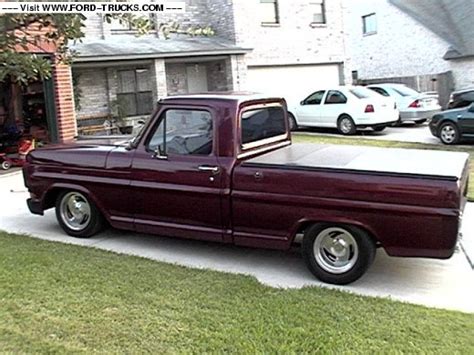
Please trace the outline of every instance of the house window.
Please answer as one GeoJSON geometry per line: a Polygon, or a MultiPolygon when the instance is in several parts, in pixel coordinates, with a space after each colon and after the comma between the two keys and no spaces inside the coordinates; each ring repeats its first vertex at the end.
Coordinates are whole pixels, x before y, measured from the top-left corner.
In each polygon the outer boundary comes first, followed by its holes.
{"type": "Polygon", "coordinates": [[[277,0],[260,0],[260,6],[259,11],[261,15],[261,21],[262,25],[275,24],[279,24],[278,5],[277,0]]]}
{"type": "Polygon", "coordinates": [[[151,75],[148,69],[136,69],[132,70],[124,70],[118,72],[117,110],[121,116],[131,116],[146,115],[151,113],[153,105],[152,104],[151,75]]]}
{"type": "Polygon", "coordinates": [[[310,2],[310,6],[312,13],[312,24],[324,24],[326,23],[325,12],[325,7],[324,0],[314,0],[310,2]]]}
{"type": "Polygon", "coordinates": [[[377,33],[376,13],[372,13],[365,16],[362,16],[363,26],[363,34],[367,35],[369,34],[373,34],[377,33]]]}

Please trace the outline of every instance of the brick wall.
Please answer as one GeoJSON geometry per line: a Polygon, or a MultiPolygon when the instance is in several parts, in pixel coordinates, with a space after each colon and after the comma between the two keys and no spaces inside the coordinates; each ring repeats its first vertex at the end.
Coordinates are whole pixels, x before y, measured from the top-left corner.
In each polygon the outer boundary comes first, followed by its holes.
{"type": "Polygon", "coordinates": [[[77,118],[81,119],[99,117],[104,117],[109,114],[108,101],[107,82],[106,69],[100,68],[95,68],[93,69],[74,69],[73,72],[78,78],[78,83],[81,90],[80,108],[77,112],[77,118]]]}
{"type": "Polygon", "coordinates": [[[326,24],[312,24],[313,13],[308,0],[278,0],[280,22],[275,26],[265,26],[261,24],[261,15],[258,11],[260,0],[234,0],[234,18],[236,30],[236,41],[239,46],[254,48],[247,56],[247,62],[248,66],[259,65],[316,63],[342,62],[345,58],[344,46],[343,17],[341,6],[341,0],[326,0],[326,24]]]}
{"type": "Polygon", "coordinates": [[[52,77],[54,82],[56,112],[57,122],[58,138],[59,142],[65,142],[73,140],[77,134],[77,130],[75,116],[71,70],[69,66],[54,60],[53,69],[53,73],[52,77]]]}
{"type": "MultiPolygon", "coordinates": [[[[157,26],[162,23],[167,23],[178,22],[182,27],[197,26],[211,26],[216,32],[217,36],[234,40],[235,34],[232,12],[232,0],[186,0],[186,12],[183,14],[157,14],[155,22],[157,26]]],[[[88,17],[85,22],[86,26],[84,30],[86,38],[90,38],[105,37],[113,35],[114,31],[111,25],[103,21],[100,15],[96,14],[88,17]]]]}

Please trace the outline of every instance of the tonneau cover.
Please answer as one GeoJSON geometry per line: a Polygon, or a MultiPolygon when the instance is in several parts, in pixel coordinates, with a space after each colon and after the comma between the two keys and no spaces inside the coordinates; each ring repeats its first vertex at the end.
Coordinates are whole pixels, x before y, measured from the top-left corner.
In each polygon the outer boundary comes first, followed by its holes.
{"type": "Polygon", "coordinates": [[[248,160],[243,163],[244,166],[263,166],[307,170],[324,170],[328,169],[359,173],[372,173],[384,175],[404,175],[453,180],[461,179],[464,170],[469,156],[467,153],[426,150],[388,148],[341,145],[299,144],[293,144],[288,146],[248,160]]]}

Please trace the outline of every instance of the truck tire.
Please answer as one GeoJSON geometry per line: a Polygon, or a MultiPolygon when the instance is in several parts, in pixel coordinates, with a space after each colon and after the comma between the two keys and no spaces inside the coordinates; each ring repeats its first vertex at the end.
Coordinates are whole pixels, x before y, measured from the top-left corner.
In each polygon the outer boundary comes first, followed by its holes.
{"type": "Polygon", "coordinates": [[[340,224],[324,223],[320,223],[312,226],[305,232],[302,244],[302,252],[305,263],[311,272],[319,279],[324,282],[332,284],[343,285],[348,284],[357,280],[365,273],[372,263],[375,257],[376,249],[376,245],[370,236],[364,231],[354,226],[340,224]]]}
{"type": "Polygon", "coordinates": [[[104,222],[103,216],[92,201],[82,193],[74,190],[67,190],[60,193],[56,200],[55,210],[57,219],[59,224],[68,235],[79,238],[88,238],[96,234],[103,228],[104,222]]]}
{"type": "Polygon", "coordinates": [[[353,120],[349,115],[344,114],[339,117],[337,123],[337,127],[338,131],[344,135],[353,135],[355,134],[357,129],[353,120]]]}

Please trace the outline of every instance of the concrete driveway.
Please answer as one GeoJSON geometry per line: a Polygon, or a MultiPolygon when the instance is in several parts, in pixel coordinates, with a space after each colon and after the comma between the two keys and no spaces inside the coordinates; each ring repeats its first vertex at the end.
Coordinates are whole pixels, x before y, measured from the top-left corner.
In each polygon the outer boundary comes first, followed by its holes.
{"type": "MultiPolygon", "coordinates": [[[[400,127],[387,127],[383,132],[375,132],[371,129],[359,130],[356,135],[347,137],[354,138],[362,137],[366,139],[387,140],[392,141],[411,142],[431,144],[442,144],[439,139],[433,136],[432,135],[427,124],[418,125],[410,123],[405,123],[400,127]]],[[[310,128],[304,127],[296,133],[299,134],[337,136],[342,137],[342,135],[338,133],[336,129],[310,128]]]]}
{"type": "MultiPolygon", "coordinates": [[[[27,209],[25,202],[28,195],[23,185],[22,176],[18,173],[0,177],[0,230],[16,233],[25,233],[38,238],[54,241],[99,248],[120,253],[136,255],[152,259],[191,267],[204,268],[233,273],[252,275],[261,282],[273,287],[296,288],[307,286],[317,286],[330,287],[315,279],[305,267],[297,249],[287,252],[251,249],[218,244],[145,235],[113,230],[108,230],[91,239],[77,239],[66,236],[56,222],[53,210],[48,210],[44,217],[31,215],[27,209]]],[[[448,260],[390,258],[380,249],[373,265],[364,277],[351,285],[337,288],[363,295],[385,297],[417,304],[474,313],[474,273],[463,251],[458,250],[452,258],[448,260]]],[[[465,241],[474,240],[474,204],[470,204],[468,208],[464,226],[465,241]]]]}

